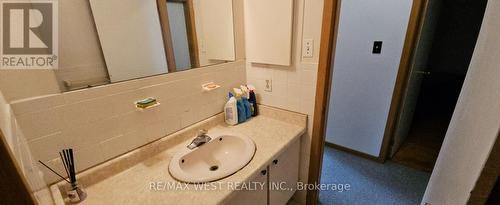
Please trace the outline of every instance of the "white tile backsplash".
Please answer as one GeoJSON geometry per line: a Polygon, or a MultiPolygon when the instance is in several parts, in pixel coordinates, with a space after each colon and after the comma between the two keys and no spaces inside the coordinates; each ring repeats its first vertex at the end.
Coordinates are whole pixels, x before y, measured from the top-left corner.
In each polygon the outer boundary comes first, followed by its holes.
{"type": "Polygon", "coordinates": [[[100,142],[99,145],[103,153],[104,160],[107,160],[115,157],[119,155],[123,154],[144,144],[146,137],[147,132],[139,130],[133,132],[122,135],[100,142]]]}
{"type": "Polygon", "coordinates": [[[53,150],[62,150],[67,143],[67,139],[62,134],[62,132],[56,132],[56,133],[33,140],[28,142],[28,144],[33,155],[38,157],[39,160],[46,161],[58,157],[58,152],[53,150]]]}
{"type": "Polygon", "coordinates": [[[47,96],[42,96],[29,99],[25,99],[17,101],[12,102],[11,104],[14,111],[16,115],[21,115],[27,113],[35,112],[41,110],[47,109],[59,106],[65,104],[65,100],[63,96],[61,95],[49,95],[47,96]]]}
{"type": "Polygon", "coordinates": [[[310,63],[301,63],[295,67],[291,67],[287,70],[285,70],[281,67],[275,67],[271,66],[263,67],[262,65],[258,65],[247,63],[247,80],[248,84],[253,84],[256,88],[258,92],[258,99],[263,104],[311,115],[313,114],[312,109],[315,98],[316,88],[317,68],[318,64],[310,63]],[[272,91],[268,92],[264,91],[265,85],[265,79],[272,79],[272,91]]]}
{"type": "Polygon", "coordinates": [[[63,111],[62,106],[41,110],[31,113],[27,113],[16,117],[21,128],[25,136],[28,141],[58,132],[63,129],[65,124],[63,116],[63,111]]]}
{"type": "MultiPolygon", "coordinates": [[[[30,145],[27,141],[21,130],[17,121],[11,105],[8,104],[4,97],[2,92],[0,90],[0,128],[11,151],[18,167],[25,176],[30,189],[33,191],[42,189],[47,187],[42,177],[40,169],[35,165],[38,163],[32,156],[32,151],[41,152],[43,156],[45,154],[42,147],[37,150],[30,149],[30,145]]],[[[25,105],[21,105],[17,107],[25,112],[30,107],[25,105]]],[[[57,141],[58,136],[55,136],[53,141],[57,141]]],[[[53,143],[55,144],[50,146],[57,146],[57,143],[53,143]]],[[[40,141],[35,143],[44,143],[40,141]]]]}
{"type": "MultiPolygon", "coordinates": [[[[35,160],[41,160],[58,166],[58,152],[63,148],[74,148],[76,153],[78,170],[83,170],[123,153],[169,134],[221,112],[226,101],[228,91],[233,87],[246,83],[245,61],[238,61],[175,73],[102,86],[93,88],[13,102],[12,106],[20,127],[27,139],[35,160]],[[151,109],[141,110],[135,108],[134,102],[147,97],[156,97],[160,105],[151,109]],[[222,87],[211,92],[203,92],[201,88],[202,83],[212,82],[219,83],[222,87]]],[[[59,180],[44,170],[45,180],[49,183],[59,180]]]]}
{"type": "Polygon", "coordinates": [[[69,127],[73,127],[86,124],[90,122],[90,117],[89,113],[85,108],[85,103],[80,102],[80,103],[67,104],[67,105],[62,107],[61,110],[64,121],[66,126],[69,127]]]}
{"type": "Polygon", "coordinates": [[[100,162],[104,161],[104,155],[102,154],[102,150],[97,146],[92,146],[85,149],[83,149],[75,150],[75,155],[74,153],[75,159],[74,158],[77,171],[81,171],[89,168],[100,162]]]}

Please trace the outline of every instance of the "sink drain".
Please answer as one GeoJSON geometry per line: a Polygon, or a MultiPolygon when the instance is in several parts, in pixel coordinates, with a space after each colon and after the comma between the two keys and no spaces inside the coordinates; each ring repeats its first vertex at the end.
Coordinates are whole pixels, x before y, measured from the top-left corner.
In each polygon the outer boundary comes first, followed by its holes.
{"type": "Polygon", "coordinates": [[[211,171],[216,171],[219,167],[216,165],[212,166],[208,169],[211,171]]]}

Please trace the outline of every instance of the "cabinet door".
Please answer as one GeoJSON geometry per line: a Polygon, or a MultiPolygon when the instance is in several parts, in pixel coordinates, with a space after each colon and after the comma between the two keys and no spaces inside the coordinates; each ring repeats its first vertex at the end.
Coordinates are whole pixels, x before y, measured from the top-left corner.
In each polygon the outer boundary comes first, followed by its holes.
{"type": "Polygon", "coordinates": [[[268,178],[269,168],[265,167],[260,171],[256,173],[252,176],[252,180],[249,182],[257,183],[263,186],[261,190],[259,185],[257,190],[241,190],[235,191],[233,198],[229,199],[229,201],[224,204],[231,205],[266,205],[267,203],[268,182],[268,178]]]}
{"type": "Polygon", "coordinates": [[[248,62],[257,63],[278,65],[287,66],[291,65],[292,43],[293,19],[294,1],[286,0],[248,0],[244,2],[244,19],[246,47],[246,58],[248,62]]]}
{"type": "Polygon", "coordinates": [[[291,145],[291,146],[275,159],[273,161],[269,166],[269,187],[270,191],[269,198],[270,205],[283,205],[287,203],[295,192],[297,181],[298,183],[299,167],[299,155],[300,141],[298,140],[291,145]]]}

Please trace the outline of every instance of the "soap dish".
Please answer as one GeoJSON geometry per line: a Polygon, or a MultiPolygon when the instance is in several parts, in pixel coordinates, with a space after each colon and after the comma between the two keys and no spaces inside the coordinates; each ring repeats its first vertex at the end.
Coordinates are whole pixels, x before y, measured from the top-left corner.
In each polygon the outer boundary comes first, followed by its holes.
{"type": "Polygon", "coordinates": [[[155,99],[156,98],[150,97],[145,99],[137,101],[135,103],[136,108],[143,110],[146,109],[152,108],[157,106],[161,104],[155,99]]]}
{"type": "Polygon", "coordinates": [[[153,108],[160,105],[160,104],[161,103],[157,102],[154,104],[150,105],[146,107],[140,107],[137,105],[136,104],[136,108],[140,110],[144,110],[148,109],[153,108]]]}
{"type": "Polygon", "coordinates": [[[221,86],[216,84],[213,82],[208,82],[210,83],[203,84],[202,87],[203,91],[210,91],[220,88],[221,86]]]}

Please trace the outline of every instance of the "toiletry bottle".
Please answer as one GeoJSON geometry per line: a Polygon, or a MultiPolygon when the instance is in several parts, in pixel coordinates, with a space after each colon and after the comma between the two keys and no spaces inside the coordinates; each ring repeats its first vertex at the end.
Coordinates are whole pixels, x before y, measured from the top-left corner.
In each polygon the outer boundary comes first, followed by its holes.
{"type": "Polygon", "coordinates": [[[230,125],[234,125],[238,124],[238,118],[237,101],[233,94],[229,92],[229,99],[225,105],[224,110],[225,118],[225,122],[230,125]]]}
{"type": "Polygon", "coordinates": [[[255,87],[251,85],[248,85],[249,91],[249,99],[248,101],[250,102],[252,111],[252,116],[256,117],[259,113],[259,111],[256,96],[255,91],[255,87]]]}
{"type": "Polygon", "coordinates": [[[241,97],[245,110],[246,118],[247,120],[251,118],[252,116],[251,105],[247,98],[248,97],[243,96],[241,97]]]}
{"type": "Polygon", "coordinates": [[[237,107],[238,119],[238,123],[242,123],[246,121],[246,116],[245,107],[241,97],[243,94],[241,90],[242,89],[235,88],[233,89],[234,91],[237,102],[237,107]]]}
{"type": "Polygon", "coordinates": [[[243,103],[245,107],[245,112],[247,120],[251,118],[252,116],[252,111],[250,102],[248,100],[249,96],[248,89],[246,86],[247,85],[241,85],[240,87],[243,93],[242,98],[243,103]]]}
{"type": "Polygon", "coordinates": [[[248,100],[249,98],[249,87],[248,89],[247,85],[240,85],[240,89],[242,90],[243,94],[243,96],[247,98],[248,100]]]}

